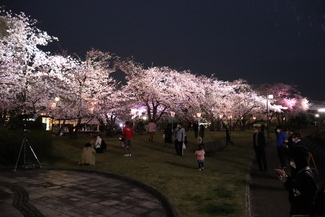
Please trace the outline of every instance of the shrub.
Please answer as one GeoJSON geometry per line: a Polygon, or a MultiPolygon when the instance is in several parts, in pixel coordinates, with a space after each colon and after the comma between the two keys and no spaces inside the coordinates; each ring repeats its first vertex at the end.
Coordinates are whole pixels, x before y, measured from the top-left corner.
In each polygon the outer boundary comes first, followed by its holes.
{"type": "Polygon", "coordinates": [[[20,152],[19,162],[20,164],[24,162],[24,153],[26,153],[26,163],[33,163],[37,162],[31,150],[32,149],[38,158],[40,162],[45,159],[52,158],[52,138],[51,133],[44,131],[39,131],[37,130],[29,132],[23,132],[23,130],[0,130],[0,164],[5,165],[14,165],[18,158],[20,152]],[[20,153],[21,147],[22,149],[20,153]]]}

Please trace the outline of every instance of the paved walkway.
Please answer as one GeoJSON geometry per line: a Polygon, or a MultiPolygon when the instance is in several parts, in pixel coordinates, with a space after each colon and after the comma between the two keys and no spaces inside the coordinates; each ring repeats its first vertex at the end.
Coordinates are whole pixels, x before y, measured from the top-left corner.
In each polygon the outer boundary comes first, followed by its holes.
{"type": "MultiPolygon", "coordinates": [[[[249,192],[250,200],[250,211],[251,217],[288,217],[289,213],[290,205],[288,199],[288,193],[284,188],[282,182],[280,182],[274,170],[274,169],[279,167],[280,163],[277,153],[275,145],[275,141],[270,141],[266,148],[266,154],[268,165],[268,171],[266,172],[259,171],[257,163],[254,160],[253,162],[250,174],[250,188],[249,192]]],[[[317,165],[319,173],[319,176],[314,170],[315,181],[322,187],[325,183],[325,170],[324,165],[317,165]]],[[[286,172],[290,174],[289,164],[287,166],[286,172]]]]}
{"type": "Polygon", "coordinates": [[[61,170],[48,170],[44,169],[22,170],[12,171],[0,171],[0,216],[3,217],[38,217],[42,216],[51,217],[78,217],[83,216],[102,217],[106,216],[123,217],[134,217],[138,216],[145,217],[164,217],[177,216],[177,213],[169,200],[162,195],[155,189],[146,185],[127,178],[107,173],[98,173],[89,171],[61,170]]]}

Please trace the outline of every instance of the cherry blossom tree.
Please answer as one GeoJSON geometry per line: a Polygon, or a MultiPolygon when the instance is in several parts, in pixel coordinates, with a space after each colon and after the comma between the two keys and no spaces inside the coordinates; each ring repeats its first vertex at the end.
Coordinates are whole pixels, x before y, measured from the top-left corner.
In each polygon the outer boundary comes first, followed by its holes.
{"type": "Polygon", "coordinates": [[[182,87],[184,85],[177,85],[182,81],[177,82],[177,78],[182,74],[167,67],[152,67],[144,70],[142,65],[134,62],[135,61],[121,61],[116,65],[126,74],[127,84],[122,91],[127,94],[129,100],[133,105],[138,103],[139,107],[143,106],[146,108],[148,117],[151,120],[155,122],[159,121],[167,111],[171,108],[171,104],[175,103],[179,104],[180,102],[178,96],[184,94],[182,87]]]}
{"type": "Polygon", "coordinates": [[[276,105],[282,105],[281,111],[277,111],[273,114],[276,116],[279,125],[283,125],[285,120],[306,112],[310,108],[310,104],[307,98],[303,97],[294,85],[290,85],[281,83],[274,84],[264,84],[257,88],[257,91],[265,96],[271,94],[273,95],[272,103],[276,105]]]}
{"type": "Polygon", "coordinates": [[[56,69],[62,72],[58,76],[58,87],[56,96],[60,98],[60,100],[54,114],[57,119],[77,119],[77,124],[72,130],[77,132],[82,121],[85,118],[91,119],[96,118],[100,120],[103,113],[108,111],[109,107],[108,100],[112,98],[113,94],[116,90],[117,81],[109,75],[116,70],[110,66],[110,61],[113,57],[108,53],[103,52],[96,50],[92,50],[87,53],[85,62],[78,58],[67,58],[57,57],[57,63],[60,65],[56,69]]]}
{"type": "Polygon", "coordinates": [[[48,75],[42,70],[42,66],[48,62],[48,55],[50,54],[39,49],[39,46],[45,46],[50,42],[58,39],[51,36],[35,27],[36,21],[29,18],[23,13],[17,14],[13,14],[2,11],[4,18],[1,20],[6,22],[6,34],[1,34],[0,41],[0,73],[1,79],[0,96],[1,109],[3,113],[9,111],[14,115],[26,113],[33,113],[43,109],[45,107],[47,96],[50,92],[51,88],[46,79],[48,75]]]}
{"type": "Polygon", "coordinates": [[[279,118],[279,122],[284,114],[289,118],[309,109],[309,101],[302,96],[293,85],[279,84],[266,84],[254,89],[244,80],[226,81],[221,81],[213,76],[209,77],[195,75],[188,71],[179,71],[166,67],[154,67],[144,68],[142,64],[137,63],[132,60],[123,60],[109,53],[96,50],[89,50],[84,60],[79,57],[64,55],[53,55],[40,49],[42,47],[53,41],[58,39],[35,27],[37,21],[29,18],[24,13],[16,14],[2,11],[0,19],[0,112],[5,113],[10,111],[12,115],[31,113],[47,113],[58,119],[74,119],[78,120],[76,128],[85,120],[97,119],[102,125],[113,126],[118,118],[123,119],[133,118],[130,113],[131,108],[144,109],[147,116],[155,122],[159,121],[171,111],[174,111],[180,120],[190,121],[198,112],[202,112],[202,118],[212,123],[213,127],[216,119],[226,119],[230,123],[243,127],[251,122],[253,116],[265,119],[266,107],[279,118]],[[124,72],[127,84],[122,86],[113,78],[111,73],[116,71],[116,68],[124,72]],[[265,98],[268,94],[273,94],[274,98],[271,102],[265,98]]]}

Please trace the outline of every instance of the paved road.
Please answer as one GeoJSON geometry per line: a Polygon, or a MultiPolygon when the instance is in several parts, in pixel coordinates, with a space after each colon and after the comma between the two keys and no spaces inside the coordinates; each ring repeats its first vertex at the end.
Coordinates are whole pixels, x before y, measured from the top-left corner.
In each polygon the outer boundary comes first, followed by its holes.
{"type": "Polygon", "coordinates": [[[35,170],[0,171],[0,217],[38,216],[57,217],[97,216],[132,217],[140,216],[144,217],[171,216],[177,216],[173,206],[170,201],[153,188],[129,179],[105,173],[99,173],[78,171],[58,170],[34,169],[35,170]]]}
{"type": "MultiPolygon", "coordinates": [[[[280,163],[276,150],[275,141],[270,141],[266,148],[266,153],[268,165],[268,172],[263,172],[258,170],[258,166],[254,160],[253,162],[250,174],[250,205],[251,217],[288,217],[289,213],[290,205],[288,199],[288,193],[284,188],[282,182],[279,181],[276,174],[275,175],[274,169],[279,167],[280,163]]],[[[319,175],[313,170],[315,179],[319,186],[323,186],[325,183],[325,169],[324,165],[317,165],[318,169],[319,175]]],[[[289,167],[285,170],[289,175],[290,173],[289,167]]]]}

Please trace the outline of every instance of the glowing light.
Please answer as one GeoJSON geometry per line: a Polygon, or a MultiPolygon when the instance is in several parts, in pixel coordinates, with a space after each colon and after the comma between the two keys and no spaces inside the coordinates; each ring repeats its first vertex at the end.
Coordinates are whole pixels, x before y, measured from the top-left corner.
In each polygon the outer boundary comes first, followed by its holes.
{"type": "Polygon", "coordinates": [[[131,114],[132,116],[136,115],[137,109],[136,108],[132,108],[131,110],[131,114]]]}
{"type": "Polygon", "coordinates": [[[321,108],[317,110],[319,111],[317,112],[325,112],[325,108],[321,108]]]}

